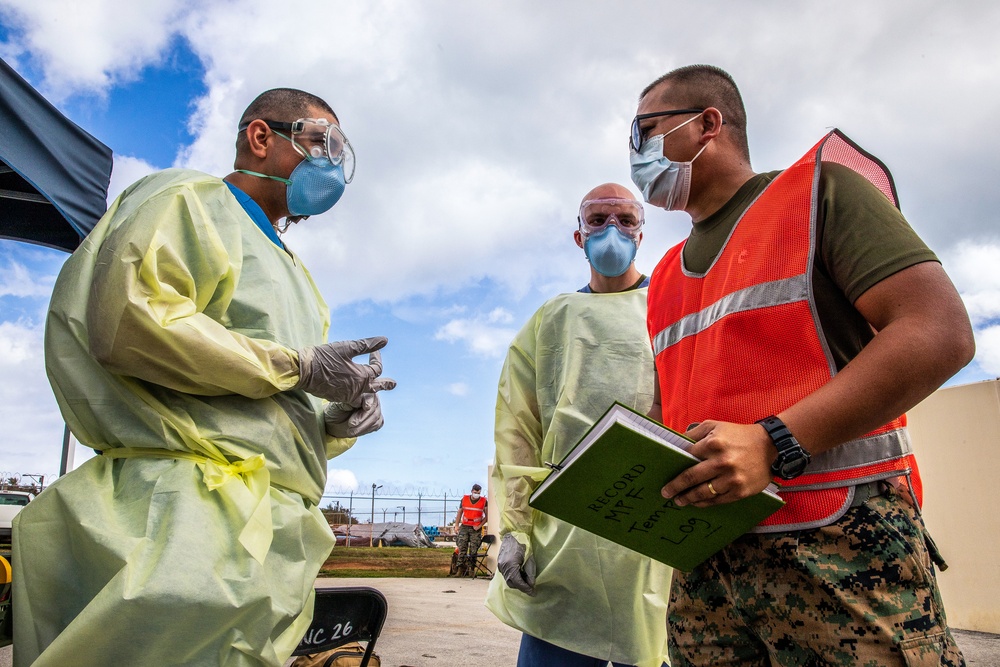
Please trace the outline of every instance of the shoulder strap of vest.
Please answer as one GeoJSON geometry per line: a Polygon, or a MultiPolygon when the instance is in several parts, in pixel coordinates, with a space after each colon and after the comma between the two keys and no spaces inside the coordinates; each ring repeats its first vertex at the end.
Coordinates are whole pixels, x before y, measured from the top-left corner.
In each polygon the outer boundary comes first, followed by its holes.
{"type": "Polygon", "coordinates": [[[876,157],[865,151],[840,131],[836,129],[831,132],[821,141],[817,151],[817,162],[822,161],[840,164],[862,175],[876,186],[892,203],[898,210],[899,206],[898,196],[892,176],[885,164],[876,157]]]}

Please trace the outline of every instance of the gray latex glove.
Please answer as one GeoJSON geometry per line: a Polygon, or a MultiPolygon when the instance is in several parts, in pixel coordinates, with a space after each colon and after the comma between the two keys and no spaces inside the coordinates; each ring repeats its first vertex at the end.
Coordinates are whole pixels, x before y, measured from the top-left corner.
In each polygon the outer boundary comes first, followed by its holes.
{"type": "MultiPolygon", "coordinates": [[[[358,408],[348,404],[333,402],[329,403],[324,411],[325,428],[328,435],[339,438],[346,438],[357,437],[379,430],[384,424],[379,399],[375,392],[363,394],[358,408]]],[[[379,378],[372,381],[373,388],[377,390],[390,390],[396,386],[396,381],[386,378],[379,378]]]]}
{"type": "Polygon", "coordinates": [[[533,557],[525,558],[527,548],[517,540],[513,534],[508,533],[502,536],[499,552],[497,558],[497,568],[509,587],[519,590],[529,595],[534,595],[534,588],[536,569],[533,557]]]}
{"type": "Polygon", "coordinates": [[[334,342],[298,350],[300,379],[294,389],[301,389],[315,396],[334,402],[360,407],[363,395],[379,390],[371,384],[382,372],[381,354],[377,352],[387,344],[387,338],[381,336],[357,340],[334,342]],[[369,353],[369,364],[354,363],[353,357],[369,353]]]}

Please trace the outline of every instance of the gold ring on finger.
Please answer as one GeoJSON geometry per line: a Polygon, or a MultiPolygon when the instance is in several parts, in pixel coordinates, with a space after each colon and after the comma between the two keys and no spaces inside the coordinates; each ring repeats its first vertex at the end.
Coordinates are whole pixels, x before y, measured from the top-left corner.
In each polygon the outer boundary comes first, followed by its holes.
{"type": "Polygon", "coordinates": [[[707,484],[709,491],[713,494],[711,495],[715,496],[719,495],[719,492],[715,490],[713,486],[711,481],[710,480],[707,484]]]}

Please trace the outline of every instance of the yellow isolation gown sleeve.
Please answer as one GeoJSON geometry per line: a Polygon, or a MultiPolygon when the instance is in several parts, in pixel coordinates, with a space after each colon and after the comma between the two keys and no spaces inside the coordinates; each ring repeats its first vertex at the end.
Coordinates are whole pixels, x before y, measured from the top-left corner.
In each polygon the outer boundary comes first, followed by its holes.
{"type": "Polygon", "coordinates": [[[615,400],[644,413],[651,407],[654,383],[653,361],[645,326],[647,289],[611,294],[563,294],[545,303],[519,332],[510,346],[501,374],[496,410],[494,487],[501,514],[501,534],[511,533],[526,543],[538,569],[534,597],[507,586],[502,576],[492,578],[486,604],[505,624],[566,649],[592,657],[640,667],[659,667],[666,659],[666,614],[671,568],[528,507],[529,494],[547,474],[544,462],[559,462],[615,400]]]}
{"type": "Polygon", "coordinates": [[[254,338],[226,327],[220,315],[230,308],[236,285],[241,283],[243,264],[238,244],[231,255],[221,231],[211,224],[194,189],[159,194],[128,215],[128,224],[112,228],[97,252],[91,291],[104,297],[90,302],[87,314],[91,353],[109,372],[135,377],[178,391],[203,395],[236,393],[258,399],[293,387],[298,379],[297,354],[292,350],[268,338],[254,338]]]}
{"type": "Polygon", "coordinates": [[[56,481],[20,513],[14,528],[15,666],[20,667],[131,665],[279,666],[288,657],[311,620],[313,580],[335,541],[318,507],[325,483],[327,459],[348,449],[355,441],[331,439],[325,434],[321,400],[291,388],[297,380],[296,349],[327,342],[328,310],[300,259],[271,242],[250,219],[221,179],[188,170],[167,170],[142,179],[121,196],[64,266],[54,288],[45,334],[46,369],[64,419],[80,442],[103,453],[56,481]]]}

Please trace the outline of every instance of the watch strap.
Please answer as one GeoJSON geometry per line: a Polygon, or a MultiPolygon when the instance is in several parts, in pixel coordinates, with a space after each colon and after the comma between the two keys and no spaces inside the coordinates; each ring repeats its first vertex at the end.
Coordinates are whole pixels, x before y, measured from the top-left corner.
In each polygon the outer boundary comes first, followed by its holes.
{"type": "Polygon", "coordinates": [[[790,438],[794,438],[789,430],[782,420],[775,416],[770,416],[755,422],[762,426],[771,438],[776,447],[781,450],[779,443],[784,444],[782,441],[786,441],[790,438]]]}

